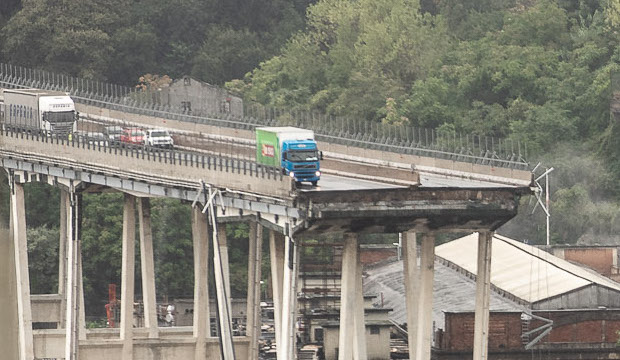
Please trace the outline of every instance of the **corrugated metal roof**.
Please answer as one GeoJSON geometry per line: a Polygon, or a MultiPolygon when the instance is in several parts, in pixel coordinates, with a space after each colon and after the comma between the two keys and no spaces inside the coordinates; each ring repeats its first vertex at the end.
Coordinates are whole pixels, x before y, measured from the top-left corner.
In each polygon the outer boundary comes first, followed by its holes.
{"type": "MultiPolygon", "coordinates": [[[[436,260],[434,264],[433,307],[433,320],[437,328],[444,328],[444,311],[475,311],[475,301],[476,285],[475,281],[436,260]]],[[[374,303],[378,305],[382,302],[384,307],[393,308],[392,312],[388,315],[390,319],[400,324],[407,323],[403,268],[403,261],[395,261],[383,265],[365,269],[364,288],[364,293],[376,295],[374,303]]],[[[496,293],[490,293],[490,310],[495,311],[523,311],[523,307],[496,293]]]]}
{"type": "MultiPolygon", "coordinates": [[[[494,235],[492,245],[491,281],[494,286],[530,303],[534,303],[590,285],[595,284],[620,291],[620,285],[612,280],[556,257],[540,249],[508,238],[500,235],[494,235]]],[[[477,274],[477,254],[478,234],[475,233],[436,247],[436,255],[474,274],[477,274]]]]}

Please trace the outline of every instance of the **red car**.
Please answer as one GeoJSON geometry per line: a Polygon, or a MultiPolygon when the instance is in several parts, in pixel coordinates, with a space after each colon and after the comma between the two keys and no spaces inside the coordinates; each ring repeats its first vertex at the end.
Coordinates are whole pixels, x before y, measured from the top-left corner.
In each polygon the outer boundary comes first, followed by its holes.
{"type": "Polygon", "coordinates": [[[122,130],[120,138],[121,143],[136,145],[145,145],[145,133],[142,129],[138,128],[126,128],[122,130]]]}

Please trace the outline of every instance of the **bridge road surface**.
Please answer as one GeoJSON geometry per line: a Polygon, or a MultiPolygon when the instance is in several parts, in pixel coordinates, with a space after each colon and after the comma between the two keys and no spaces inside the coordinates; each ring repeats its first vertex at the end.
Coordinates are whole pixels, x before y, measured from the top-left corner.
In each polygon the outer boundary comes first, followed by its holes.
{"type": "MultiPolygon", "coordinates": [[[[308,183],[302,183],[297,189],[304,192],[319,191],[365,190],[373,189],[402,188],[407,187],[404,185],[399,185],[383,182],[379,180],[374,181],[370,180],[331,174],[327,173],[329,169],[323,169],[323,173],[317,187],[313,187],[308,183]]],[[[516,187],[513,185],[507,185],[478,180],[427,173],[420,173],[420,182],[419,186],[423,188],[487,188],[516,187]]],[[[170,161],[171,157],[180,162],[186,161],[199,162],[202,156],[209,154],[227,157],[210,151],[204,152],[194,149],[185,147],[182,149],[177,148],[173,151],[161,149],[149,149],[154,153],[161,153],[163,157],[170,161]]],[[[252,169],[255,169],[256,164],[252,158],[243,156],[236,158],[233,156],[228,156],[232,161],[231,163],[233,167],[243,167],[242,163],[249,164],[252,169]]],[[[133,148],[139,156],[144,156],[144,147],[139,146],[133,148]]]]}

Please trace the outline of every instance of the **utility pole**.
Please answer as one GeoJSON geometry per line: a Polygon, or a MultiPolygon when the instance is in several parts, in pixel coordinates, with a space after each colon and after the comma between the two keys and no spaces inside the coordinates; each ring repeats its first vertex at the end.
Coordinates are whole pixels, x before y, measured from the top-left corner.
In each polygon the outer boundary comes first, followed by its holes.
{"type": "MultiPolygon", "coordinates": [[[[549,246],[550,244],[550,211],[549,207],[550,203],[549,178],[549,174],[554,170],[553,166],[552,168],[547,168],[544,173],[537,177],[534,181],[537,188],[535,192],[537,200],[537,205],[540,205],[546,215],[546,245],[549,246]],[[544,176],[545,180],[545,188],[543,188],[539,182],[544,176]],[[545,194],[545,203],[543,203],[541,198],[543,193],[545,194]]],[[[537,169],[540,163],[532,170],[533,173],[537,169]]],[[[536,209],[535,206],[532,212],[533,214],[536,209]]]]}

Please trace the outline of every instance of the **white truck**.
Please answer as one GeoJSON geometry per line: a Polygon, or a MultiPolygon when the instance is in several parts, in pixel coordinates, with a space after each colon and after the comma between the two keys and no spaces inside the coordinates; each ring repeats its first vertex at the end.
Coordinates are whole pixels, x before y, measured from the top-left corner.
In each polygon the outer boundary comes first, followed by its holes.
{"type": "Polygon", "coordinates": [[[65,135],[75,132],[77,129],[78,114],[75,108],[74,102],[67,93],[58,91],[50,91],[38,89],[4,89],[3,93],[4,103],[4,122],[5,126],[13,127],[42,133],[48,135],[54,134],[65,135]]]}
{"type": "Polygon", "coordinates": [[[164,129],[150,129],[146,131],[146,136],[145,145],[152,147],[158,147],[172,149],[174,146],[174,142],[168,131],[164,129]]]}

